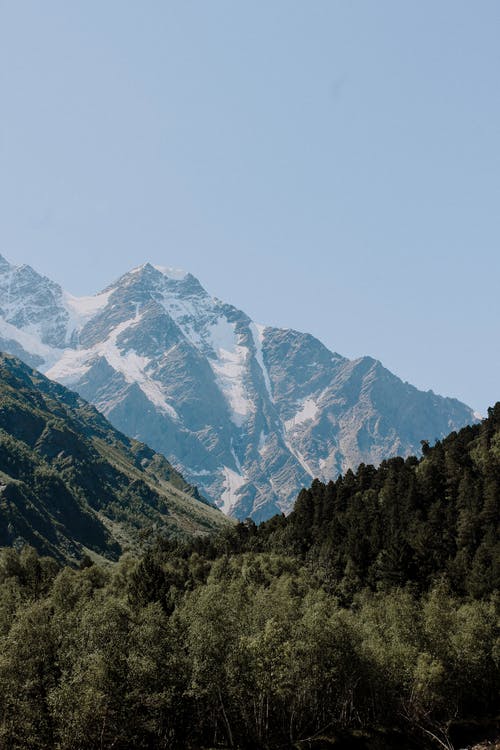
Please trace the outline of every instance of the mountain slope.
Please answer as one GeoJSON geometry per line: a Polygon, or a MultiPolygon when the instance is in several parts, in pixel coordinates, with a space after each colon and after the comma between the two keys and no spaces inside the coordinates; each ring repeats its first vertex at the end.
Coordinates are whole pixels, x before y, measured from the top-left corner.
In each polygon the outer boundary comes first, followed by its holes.
{"type": "Polygon", "coordinates": [[[422,439],[432,440],[475,420],[471,409],[458,401],[421,392],[396,377],[370,356],[352,361],[332,352],[309,334],[257,325],[245,313],[210,296],[191,274],[147,264],[131,271],[95,297],[75,298],[27,266],[15,267],[0,257],[0,348],[15,354],[95,404],[119,430],[148,443],[164,455],[226,513],[241,517],[265,518],[279,511],[290,511],[299,489],[315,477],[327,480],[362,462],[377,463],[391,455],[416,453],[422,439]]]}
{"type": "Polygon", "coordinates": [[[79,397],[10,356],[0,355],[0,546],[27,542],[43,553],[70,560],[78,559],[86,550],[115,560],[124,549],[136,547],[150,535],[159,531],[166,534],[202,533],[222,527],[229,522],[220,512],[201,501],[199,495],[165,459],[144,445],[126,437],[114,429],[98,411],[79,397]]]}
{"type": "MultiPolygon", "coordinates": [[[[257,526],[247,522],[236,525],[227,536],[223,553],[268,552],[295,557],[308,562],[336,593],[347,598],[367,587],[378,590],[409,584],[428,591],[438,580],[453,589],[455,593],[475,598],[486,598],[500,590],[500,403],[496,403],[482,422],[452,433],[432,446],[424,445],[423,457],[398,457],[383,461],[379,467],[360,465],[357,470],[326,484],[316,480],[299,494],[293,510],[287,517],[275,517],[257,526]]],[[[212,548],[211,540],[202,543],[208,549],[212,548]]]]}

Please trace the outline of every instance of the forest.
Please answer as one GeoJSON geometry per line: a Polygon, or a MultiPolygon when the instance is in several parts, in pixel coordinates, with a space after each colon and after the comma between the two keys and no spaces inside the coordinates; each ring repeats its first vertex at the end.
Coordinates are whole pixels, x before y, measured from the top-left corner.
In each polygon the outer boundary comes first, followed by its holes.
{"type": "Polygon", "coordinates": [[[39,555],[30,547],[0,551],[0,746],[8,750],[22,748],[72,750],[143,748],[374,748],[458,748],[498,727],[500,680],[499,577],[500,407],[498,403],[483,422],[455,433],[431,447],[424,442],[422,458],[385,460],[378,468],[363,466],[326,485],[316,481],[301,493],[290,517],[278,516],[258,526],[249,520],[211,535],[186,541],[154,538],[143,556],[124,554],[118,563],[99,565],[84,557],[78,569],[39,555]]]}

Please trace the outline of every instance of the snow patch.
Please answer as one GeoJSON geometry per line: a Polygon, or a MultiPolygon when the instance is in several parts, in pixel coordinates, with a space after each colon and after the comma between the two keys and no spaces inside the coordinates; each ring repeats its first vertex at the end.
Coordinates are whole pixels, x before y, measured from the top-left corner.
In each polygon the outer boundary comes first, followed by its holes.
{"type": "Polygon", "coordinates": [[[229,352],[234,352],[237,347],[235,328],[234,324],[228,322],[225,317],[221,316],[207,327],[206,336],[206,341],[210,346],[214,353],[218,354],[222,350],[229,352]]]}
{"type": "Polygon", "coordinates": [[[246,484],[247,479],[226,466],[221,467],[224,474],[224,491],[221,496],[221,510],[228,516],[233,507],[237,504],[238,498],[236,493],[242,486],[246,484]]]}
{"type": "Polygon", "coordinates": [[[325,482],[327,479],[333,479],[338,473],[337,466],[335,458],[335,454],[333,450],[328,456],[319,460],[318,464],[321,476],[325,482]]]}
{"type": "Polygon", "coordinates": [[[267,392],[272,402],[273,402],[271,384],[268,371],[263,358],[262,344],[264,336],[265,326],[258,324],[252,323],[250,327],[256,350],[256,359],[262,371],[267,392]]]}
{"type": "Polygon", "coordinates": [[[113,291],[109,290],[101,294],[90,296],[75,297],[67,292],[63,292],[63,305],[69,317],[67,327],[66,342],[69,343],[72,333],[82,329],[85,325],[89,321],[105,308],[113,291]]]}
{"type": "Polygon", "coordinates": [[[137,379],[137,381],[139,386],[150,402],[151,402],[166,414],[176,421],[179,421],[179,416],[173,406],[167,402],[159,384],[152,380],[147,378],[139,382],[137,379]]]}
{"type": "Polygon", "coordinates": [[[300,425],[315,419],[319,411],[318,405],[315,399],[311,397],[305,399],[301,407],[291,419],[284,422],[287,431],[289,431],[300,425]]]}
{"type": "Polygon", "coordinates": [[[44,365],[39,369],[43,372],[60,358],[63,350],[42,343],[36,330],[31,331],[26,329],[21,329],[0,318],[0,335],[6,339],[15,341],[27,352],[31,354],[36,355],[44,359],[44,365]]]}
{"type": "Polygon", "coordinates": [[[95,356],[93,350],[76,350],[68,349],[63,352],[61,357],[49,369],[45,371],[45,375],[49,378],[58,382],[67,387],[74,385],[81,379],[92,366],[92,362],[95,356]]]}
{"type": "Polygon", "coordinates": [[[122,374],[127,383],[136,383],[150,402],[156,407],[177,421],[179,416],[173,407],[167,402],[160,385],[147,375],[146,371],[151,359],[138,355],[133,349],[124,353],[117,347],[117,339],[122,332],[140,321],[140,316],[136,310],[136,316],[117,325],[105,341],[88,350],[67,350],[59,353],[60,358],[46,373],[49,378],[56,380],[67,386],[77,383],[82,376],[89,370],[96,358],[103,357],[115,371],[122,374]]]}
{"type": "Polygon", "coordinates": [[[104,357],[115,371],[120,372],[128,383],[136,383],[151,402],[174,419],[179,420],[178,415],[174,408],[167,402],[159,384],[148,376],[145,371],[150,362],[148,358],[140,355],[131,350],[124,354],[117,348],[117,338],[124,330],[140,321],[140,316],[119,324],[104,343],[98,345],[93,349],[104,357]]]}
{"type": "Polygon", "coordinates": [[[241,427],[252,410],[252,403],[247,395],[243,381],[248,351],[244,346],[235,346],[234,350],[219,349],[217,360],[208,360],[216,377],[218,384],[231,411],[231,419],[236,426],[241,427]]]}
{"type": "Polygon", "coordinates": [[[182,269],[172,267],[168,267],[157,265],[152,266],[162,274],[170,279],[175,280],[181,281],[185,279],[188,273],[182,269]]]}
{"type": "MultiPolygon", "coordinates": [[[[208,349],[211,354],[207,359],[214,373],[218,385],[230,409],[232,422],[237,426],[241,427],[254,407],[248,397],[244,383],[244,379],[246,371],[246,363],[249,352],[247,347],[239,345],[237,341],[238,336],[235,332],[235,324],[231,323],[222,315],[208,322],[202,327],[195,331],[188,323],[190,318],[196,317],[193,303],[185,300],[177,300],[175,306],[177,314],[176,320],[187,337],[198,349],[208,349]],[[180,319],[178,314],[182,310],[184,319],[180,319]]],[[[171,315],[174,305],[170,302],[169,311],[171,315]]]]}
{"type": "Polygon", "coordinates": [[[206,294],[189,296],[178,294],[171,289],[166,289],[163,295],[162,304],[167,313],[172,317],[190,343],[206,356],[216,378],[217,383],[230,409],[232,422],[240,428],[246,420],[253,407],[252,403],[248,396],[244,382],[247,366],[248,348],[238,344],[234,323],[230,323],[220,311],[220,304],[206,294]]]}
{"type": "Polygon", "coordinates": [[[206,299],[194,298],[180,296],[172,292],[165,291],[162,297],[161,302],[162,306],[180,328],[185,336],[196,348],[201,349],[204,343],[203,326],[200,322],[205,320],[214,313],[208,308],[206,299]]]}

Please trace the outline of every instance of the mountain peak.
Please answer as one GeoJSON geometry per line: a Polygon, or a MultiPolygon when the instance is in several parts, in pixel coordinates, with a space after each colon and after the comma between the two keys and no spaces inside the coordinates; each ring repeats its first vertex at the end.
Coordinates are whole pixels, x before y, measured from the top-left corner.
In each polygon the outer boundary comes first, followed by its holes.
{"type": "Polygon", "coordinates": [[[163,275],[172,280],[181,281],[185,280],[187,276],[192,275],[182,269],[174,267],[170,267],[158,265],[153,265],[153,267],[163,275]]]}
{"type": "Polygon", "coordinates": [[[371,357],[349,360],[330,350],[310,334],[256,325],[245,313],[210,296],[193,274],[174,268],[145,262],[122,276],[98,296],[75,299],[26,269],[0,275],[0,349],[15,353],[39,366],[47,375],[71,387],[98,406],[120,430],[149,443],[181,469],[184,475],[227,512],[243,518],[251,514],[256,520],[292,507],[298,490],[314,476],[327,481],[362,462],[375,464],[390,456],[415,454],[422,439],[440,437],[475,419],[471,409],[458,402],[423,393],[402,382],[371,357]]]}
{"type": "Polygon", "coordinates": [[[181,281],[185,280],[187,276],[191,275],[185,270],[175,267],[165,266],[153,264],[149,262],[146,262],[132,269],[127,275],[133,275],[156,272],[169,279],[175,281],[181,281]]]}
{"type": "Polygon", "coordinates": [[[123,275],[104,291],[109,291],[118,288],[134,289],[141,288],[143,292],[153,292],[167,295],[173,298],[201,298],[206,299],[210,296],[195,276],[184,270],[177,268],[157,265],[147,262],[132,269],[123,275]]]}

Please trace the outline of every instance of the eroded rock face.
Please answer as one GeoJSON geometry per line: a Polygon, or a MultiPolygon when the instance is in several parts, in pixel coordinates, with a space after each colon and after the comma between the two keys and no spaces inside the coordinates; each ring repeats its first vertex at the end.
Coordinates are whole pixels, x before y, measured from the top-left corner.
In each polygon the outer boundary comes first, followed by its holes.
{"type": "Polygon", "coordinates": [[[458,401],[422,392],[402,381],[369,356],[353,361],[334,353],[309,334],[257,325],[245,313],[210,296],[192,274],[146,264],[128,273],[97,296],[75,298],[27,266],[14,267],[0,257],[0,347],[75,390],[98,407],[121,431],[146,442],[163,454],[227,514],[261,520],[277,512],[290,511],[299,489],[316,477],[326,481],[363,462],[376,464],[386,457],[419,452],[421,439],[432,441],[475,420],[471,409],[458,401]]]}

